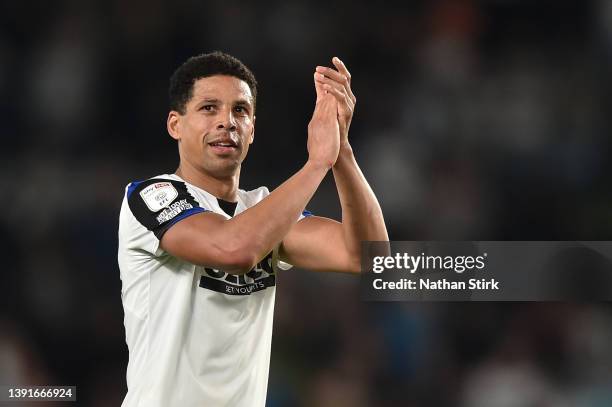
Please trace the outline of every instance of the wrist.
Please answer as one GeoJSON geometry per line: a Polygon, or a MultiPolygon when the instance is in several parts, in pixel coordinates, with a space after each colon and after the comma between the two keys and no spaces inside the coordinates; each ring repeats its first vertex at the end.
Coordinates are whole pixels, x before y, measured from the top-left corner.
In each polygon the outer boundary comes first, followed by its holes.
{"type": "Polygon", "coordinates": [[[308,160],[305,165],[304,168],[317,172],[321,172],[324,174],[328,172],[331,168],[333,164],[330,162],[325,162],[318,160],[308,159],[308,160]]]}
{"type": "Polygon", "coordinates": [[[338,158],[335,163],[334,167],[336,167],[343,161],[349,160],[353,159],[354,156],[352,147],[348,141],[343,141],[345,142],[341,142],[339,152],[338,158]]]}
{"type": "Polygon", "coordinates": [[[342,140],[340,144],[340,154],[352,154],[353,152],[352,146],[350,144],[348,140],[342,140]]]}

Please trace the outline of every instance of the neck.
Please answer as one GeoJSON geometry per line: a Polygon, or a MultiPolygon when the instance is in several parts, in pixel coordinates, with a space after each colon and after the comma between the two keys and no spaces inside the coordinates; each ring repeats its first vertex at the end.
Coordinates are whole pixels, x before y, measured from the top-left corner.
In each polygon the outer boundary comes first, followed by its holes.
{"type": "Polygon", "coordinates": [[[208,192],[216,197],[229,202],[237,202],[237,192],[239,184],[240,166],[234,174],[226,177],[217,177],[192,167],[181,162],[175,173],[184,180],[208,192]]]}

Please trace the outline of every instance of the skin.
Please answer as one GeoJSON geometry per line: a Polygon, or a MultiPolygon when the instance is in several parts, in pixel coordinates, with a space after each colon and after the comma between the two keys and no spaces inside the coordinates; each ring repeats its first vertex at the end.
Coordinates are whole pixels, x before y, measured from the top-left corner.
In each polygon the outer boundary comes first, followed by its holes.
{"type": "Polygon", "coordinates": [[[200,187],[225,200],[235,202],[239,181],[241,166],[254,139],[255,119],[252,93],[248,85],[243,81],[235,77],[218,75],[197,80],[193,87],[193,96],[186,105],[184,115],[174,110],[169,113],[167,124],[169,134],[178,141],[179,153],[181,160],[176,174],[200,187]],[[212,146],[214,142],[231,142],[235,147],[224,148],[212,146]]]}
{"type": "Polygon", "coordinates": [[[342,209],[342,221],[338,222],[325,218],[313,216],[296,224],[282,243],[280,253],[283,260],[300,267],[315,271],[360,272],[361,241],[388,241],[388,236],[381,208],[373,192],[358,165],[348,138],[348,134],[356,103],[356,98],[351,89],[351,75],[343,62],[335,56],[332,60],[334,67],[317,66],[314,74],[315,86],[318,98],[331,93],[338,103],[337,120],[339,124],[340,146],[338,157],[333,167],[333,173],[342,209]]]}
{"type": "MultiPolygon", "coordinates": [[[[299,267],[320,271],[360,272],[360,242],[364,240],[388,240],[382,212],[375,196],[358,166],[348,139],[348,132],[356,101],[350,86],[350,73],[339,59],[333,58],[334,68],[317,66],[314,76],[317,98],[313,115],[308,127],[308,161],[300,170],[255,206],[228,220],[219,215],[209,212],[191,216],[174,225],[162,238],[161,247],[171,254],[195,264],[211,266],[236,275],[247,271],[279,244],[281,258],[299,267]],[[296,221],[328,171],[332,168],[342,207],[342,222],[315,216],[296,221]]],[[[218,75],[197,80],[190,99],[183,114],[173,111],[169,113],[167,127],[171,136],[178,141],[181,161],[176,173],[185,180],[224,200],[236,201],[241,165],[254,138],[255,119],[250,90],[245,82],[233,77],[218,75]],[[233,142],[235,148],[214,147],[211,143],[220,142],[233,142]]]]}

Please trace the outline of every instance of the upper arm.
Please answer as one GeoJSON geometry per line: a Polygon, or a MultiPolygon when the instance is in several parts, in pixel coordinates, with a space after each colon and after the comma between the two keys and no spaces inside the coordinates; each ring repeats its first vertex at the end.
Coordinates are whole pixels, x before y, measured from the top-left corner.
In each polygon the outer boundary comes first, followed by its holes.
{"type": "Polygon", "coordinates": [[[360,262],[359,253],[352,253],[347,248],[341,223],[331,219],[315,216],[309,216],[295,224],[282,242],[280,249],[280,255],[282,260],[301,268],[317,271],[360,272],[360,262]]]}
{"type": "Polygon", "coordinates": [[[207,212],[191,216],[175,224],[165,232],[161,239],[160,244],[163,249],[174,256],[195,264],[204,265],[231,273],[235,272],[248,271],[252,266],[252,260],[243,249],[239,241],[239,237],[232,233],[228,233],[228,221],[221,215],[211,212],[207,212]]]}
{"type": "Polygon", "coordinates": [[[164,179],[151,179],[140,183],[133,183],[128,187],[127,198],[130,210],[136,219],[140,223],[159,240],[160,247],[172,255],[194,264],[203,265],[221,269],[229,272],[240,271],[249,267],[252,259],[245,259],[245,255],[236,240],[240,237],[233,233],[229,233],[228,222],[225,218],[202,207],[189,192],[184,182],[164,179]]]}

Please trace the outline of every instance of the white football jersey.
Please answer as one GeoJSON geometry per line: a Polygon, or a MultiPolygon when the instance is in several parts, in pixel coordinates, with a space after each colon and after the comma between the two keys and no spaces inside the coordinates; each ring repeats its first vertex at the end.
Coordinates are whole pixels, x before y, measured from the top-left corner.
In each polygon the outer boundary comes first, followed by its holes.
{"type": "Polygon", "coordinates": [[[120,268],[126,337],[129,353],[127,376],[128,391],[122,407],[265,406],[270,356],[277,268],[287,269],[291,266],[278,260],[276,249],[247,274],[239,276],[192,264],[170,255],[160,248],[159,240],[165,231],[178,221],[194,214],[211,211],[229,218],[256,204],[270,193],[266,187],[248,191],[239,190],[235,213],[225,213],[214,196],[171,173],[127,185],[120,215],[118,260],[120,268]]]}

